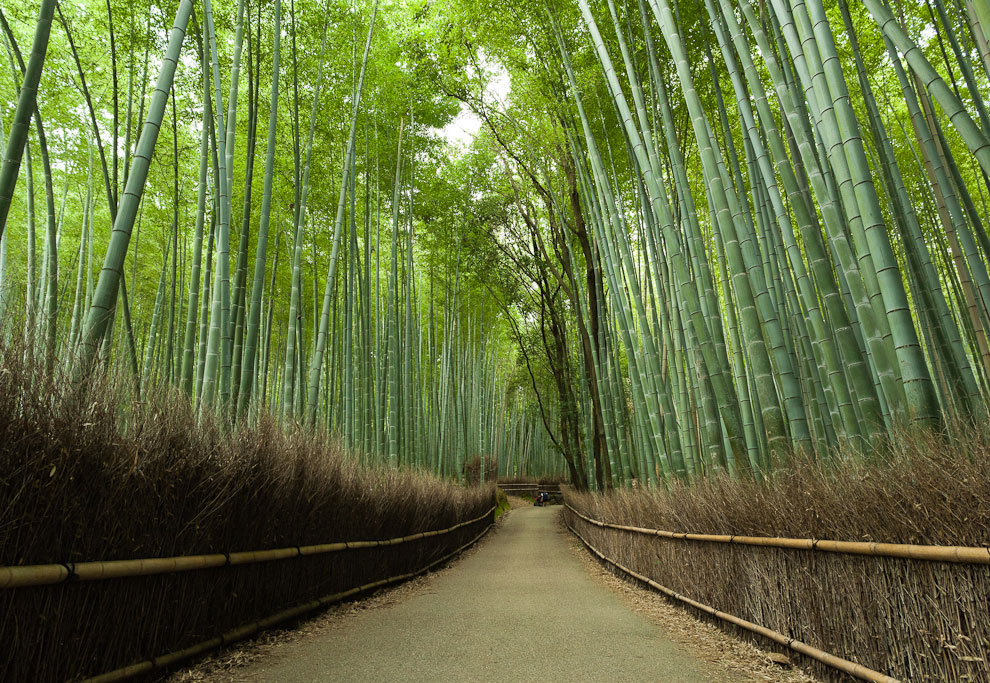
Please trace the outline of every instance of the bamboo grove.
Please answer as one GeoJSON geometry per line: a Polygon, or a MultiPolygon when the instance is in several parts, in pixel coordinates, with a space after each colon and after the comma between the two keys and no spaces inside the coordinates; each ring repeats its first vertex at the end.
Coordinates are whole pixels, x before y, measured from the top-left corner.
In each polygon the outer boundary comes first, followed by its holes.
{"type": "Polygon", "coordinates": [[[3,170],[3,259],[0,263],[0,290],[7,313],[21,311],[28,354],[55,364],[76,382],[108,364],[130,377],[136,400],[165,385],[185,391],[199,411],[214,411],[233,424],[264,410],[335,434],[364,462],[423,468],[458,479],[472,458],[484,458],[520,470],[549,471],[555,467],[526,408],[515,403],[499,356],[507,351],[499,337],[485,333],[492,319],[459,283],[457,257],[437,259],[428,273],[418,267],[415,215],[417,143],[430,144],[425,125],[417,125],[415,91],[387,100],[389,83],[365,85],[379,19],[377,7],[308,6],[305,20],[291,3],[237,3],[221,21],[211,3],[178,2],[169,31],[159,7],[83,8],[44,2],[29,44],[6,15],[2,19],[17,109],[3,120],[10,132],[3,170]],[[47,71],[59,68],[81,98],[56,112],[64,129],[57,144],[67,159],[49,159],[44,116],[59,103],[37,87],[46,44],[59,32],[69,58],[55,62],[48,47],[47,71]],[[87,29],[103,22],[111,57],[94,64],[87,29]],[[7,261],[14,240],[23,271],[7,261]],[[37,207],[36,187],[44,186],[44,207],[37,207]]]}
{"type": "Polygon", "coordinates": [[[756,478],[805,459],[867,458],[921,430],[951,435],[985,421],[990,379],[990,113],[990,9],[980,0],[926,0],[915,5],[884,0],[560,0],[357,3],[309,0],[64,3],[41,1],[0,15],[9,65],[0,74],[4,155],[0,173],[0,295],[8,320],[18,319],[30,354],[78,381],[107,366],[129,378],[136,399],[169,385],[232,424],[267,412],[334,434],[366,462],[419,467],[460,478],[472,457],[493,459],[500,475],[565,473],[581,488],[656,484],[723,471],[756,478]],[[473,112],[481,129],[460,152],[442,133],[459,112],[473,112]],[[499,72],[511,86],[496,93],[499,72]]]}
{"type": "MultiPolygon", "coordinates": [[[[985,227],[990,124],[983,99],[990,89],[984,3],[926,3],[922,22],[907,23],[904,12],[879,0],[854,8],[842,0],[772,0],[762,3],[705,0],[692,6],[692,24],[671,0],[607,1],[601,14],[578,0],[585,35],[567,36],[550,15],[566,80],[566,99],[573,105],[563,123],[606,280],[612,338],[623,345],[636,411],[617,420],[634,447],[611,449],[623,471],[685,478],[717,469],[768,472],[801,452],[825,459],[838,452],[867,455],[886,438],[908,438],[914,429],[946,431],[986,419],[988,301],[984,293],[990,244],[985,227]],[[623,150],[610,147],[583,104],[589,93],[577,83],[567,38],[591,44],[625,149],[631,182],[613,164],[623,150]],[[867,65],[861,44],[879,45],[867,65]]],[[[599,359],[599,372],[606,377],[613,369],[599,359]]]]}

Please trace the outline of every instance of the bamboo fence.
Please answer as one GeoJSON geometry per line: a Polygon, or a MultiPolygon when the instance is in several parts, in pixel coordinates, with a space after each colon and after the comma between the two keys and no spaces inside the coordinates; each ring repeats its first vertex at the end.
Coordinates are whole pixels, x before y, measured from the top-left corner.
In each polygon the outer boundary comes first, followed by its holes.
{"type": "MultiPolygon", "coordinates": [[[[491,522],[480,533],[463,545],[417,570],[372,582],[340,592],[327,595],[317,599],[276,613],[268,617],[240,626],[221,635],[180,650],[155,657],[87,679],[83,683],[109,683],[125,680],[160,669],[172,666],[210,651],[245,639],[258,632],[361,593],[415,577],[450,559],[476,542],[492,528],[491,522]]],[[[492,512],[494,507],[484,515],[439,532],[424,532],[429,535],[440,535],[480,520],[492,512]]],[[[396,542],[378,542],[378,545],[391,545],[428,536],[417,534],[410,537],[389,540],[396,542]]],[[[350,547],[374,547],[369,545],[355,546],[350,547]]]]}
{"type": "MultiPolygon", "coordinates": [[[[717,618],[768,638],[779,644],[816,660],[828,666],[863,680],[879,683],[898,683],[898,679],[886,675],[819,649],[775,631],[721,611],[683,595],[609,558],[593,546],[568,523],[568,527],[584,544],[592,552],[602,560],[631,576],[649,585],[669,597],[680,601],[717,618]]],[[[573,511],[584,519],[588,519],[568,506],[573,511]]]]}
{"type": "Polygon", "coordinates": [[[559,484],[549,484],[545,485],[533,484],[508,484],[506,485],[497,485],[501,490],[507,494],[513,495],[526,494],[531,494],[534,496],[540,491],[546,491],[555,494],[561,494],[561,489],[559,484]]]}
{"type": "Polygon", "coordinates": [[[688,533],[615,524],[593,519],[581,513],[569,504],[564,503],[568,509],[583,520],[595,526],[671,539],[816,551],[918,560],[923,560],[971,564],[990,565],[990,547],[919,545],[890,543],[838,541],[832,540],[688,533]]]}
{"type": "Polygon", "coordinates": [[[461,522],[446,529],[426,531],[399,537],[381,540],[347,541],[264,550],[159,558],[149,558],[126,560],[0,567],[0,588],[15,588],[58,584],[69,580],[90,581],[174,573],[192,570],[252,564],[357,549],[391,546],[422,539],[446,534],[482,520],[496,510],[493,505],[487,512],[475,518],[461,522]]]}

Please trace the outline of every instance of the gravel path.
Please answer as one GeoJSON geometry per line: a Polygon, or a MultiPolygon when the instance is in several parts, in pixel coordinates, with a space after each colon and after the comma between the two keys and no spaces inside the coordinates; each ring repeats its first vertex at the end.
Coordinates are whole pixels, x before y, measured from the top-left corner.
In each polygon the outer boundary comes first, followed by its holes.
{"type": "Polygon", "coordinates": [[[674,681],[681,682],[723,680],[714,667],[668,639],[646,616],[631,610],[617,595],[592,577],[557,526],[559,507],[514,509],[494,537],[432,582],[427,589],[389,607],[363,612],[346,621],[346,627],[333,629],[282,645],[237,673],[237,680],[254,682],[393,681],[674,681]]]}

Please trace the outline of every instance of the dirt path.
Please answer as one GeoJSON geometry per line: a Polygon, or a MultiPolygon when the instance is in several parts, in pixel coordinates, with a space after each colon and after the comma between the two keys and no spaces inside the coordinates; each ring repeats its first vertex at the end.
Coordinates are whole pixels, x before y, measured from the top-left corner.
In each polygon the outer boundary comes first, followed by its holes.
{"type": "Polygon", "coordinates": [[[224,680],[279,683],[339,681],[643,681],[714,681],[769,680],[737,669],[731,673],[692,646],[673,643],[655,621],[630,607],[617,593],[592,575],[558,525],[559,507],[514,509],[494,537],[408,598],[382,608],[359,611],[327,628],[270,648],[268,654],[223,676],[224,680]]]}

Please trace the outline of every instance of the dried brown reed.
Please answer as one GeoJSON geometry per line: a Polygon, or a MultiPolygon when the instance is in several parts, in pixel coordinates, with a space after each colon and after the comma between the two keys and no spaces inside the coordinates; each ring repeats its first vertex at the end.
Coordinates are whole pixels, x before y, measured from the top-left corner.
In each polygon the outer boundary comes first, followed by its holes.
{"type": "MultiPolygon", "coordinates": [[[[985,565],[968,565],[668,539],[596,527],[565,510],[569,523],[610,558],[694,600],[777,631],[831,653],[904,680],[935,681],[990,681],[990,569],[985,565]]],[[[587,516],[606,522],[684,532],[924,544],[990,546],[990,473],[985,466],[990,440],[976,428],[950,444],[935,436],[913,436],[871,463],[853,459],[825,465],[804,461],[761,482],[716,477],[663,491],[623,491],[601,496],[567,490],[567,501],[587,516]]],[[[820,664],[805,660],[820,676],[837,680],[842,676],[820,664]]],[[[761,640],[745,631],[726,626],[743,637],[761,640]]]]}
{"type": "Polygon", "coordinates": [[[491,455],[481,456],[476,455],[463,464],[463,468],[466,481],[471,485],[477,485],[481,483],[482,465],[484,459],[484,482],[493,482],[497,479],[498,463],[498,459],[491,455]]]}
{"type": "MultiPolygon", "coordinates": [[[[16,347],[0,346],[0,565],[123,559],[251,550],[349,540],[373,540],[444,528],[484,513],[494,502],[493,487],[464,489],[415,472],[360,468],[338,446],[322,437],[279,426],[269,417],[229,433],[214,417],[198,421],[184,397],[159,395],[142,405],[133,403],[118,382],[104,378],[76,388],[21,360],[23,355],[16,347]]],[[[62,681],[85,677],[188,646],[283,609],[329,594],[418,569],[472,539],[491,519],[446,534],[387,548],[371,548],[260,564],[163,575],[0,591],[0,639],[8,656],[0,658],[0,681],[62,681]]]]}

